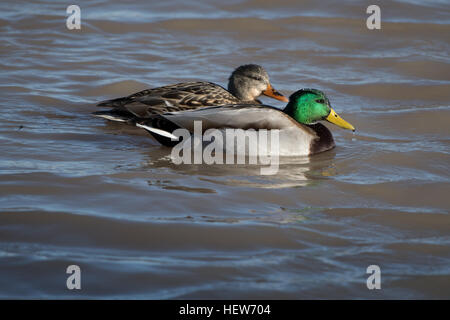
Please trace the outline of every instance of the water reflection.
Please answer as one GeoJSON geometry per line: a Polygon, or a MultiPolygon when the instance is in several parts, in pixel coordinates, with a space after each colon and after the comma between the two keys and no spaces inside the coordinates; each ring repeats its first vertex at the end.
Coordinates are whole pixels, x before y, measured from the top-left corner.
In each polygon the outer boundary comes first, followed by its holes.
{"type": "MultiPolygon", "coordinates": [[[[190,178],[195,177],[199,180],[214,184],[218,186],[230,186],[269,189],[273,189],[303,187],[308,185],[317,183],[321,180],[326,179],[337,174],[335,167],[335,151],[330,151],[311,157],[304,156],[290,157],[280,157],[278,172],[272,175],[261,175],[261,167],[265,167],[265,165],[257,164],[248,164],[248,157],[245,164],[214,164],[210,165],[202,164],[174,164],[170,156],[171,149],[163,147],[154,147],[150,152],[146,151],[145,154],[147,158],[142,167],[145,169],[157,169],[162,173],[166,173],[189,176],[190,178]]],[[[214,189],[205,189],[191,188],[187,186],[178,186],[169,180],[162,183],[156,181],[162,188],[169,189],[176,189],[191,192],[214,193],[214,189]]],[[[149,185],[155,185],[155,182],[149,182],[149,185]]]]}

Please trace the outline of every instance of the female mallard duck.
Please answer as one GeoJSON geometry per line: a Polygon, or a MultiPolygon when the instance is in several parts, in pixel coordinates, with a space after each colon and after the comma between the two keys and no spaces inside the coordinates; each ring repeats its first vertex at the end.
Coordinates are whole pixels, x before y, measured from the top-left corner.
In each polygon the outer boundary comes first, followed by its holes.
{"type": "Polygon", "coordinates": [[[273,98],[279,100],[287,102],[289,100],[272,87],[269,81],[269,77],[264,68],[258,65],[248,64],[239,67],[235,69],[229,78],[228,87],[228,91],[219,85],[208,82],[194,82],[180,83],[146,90],[138,92],[129,96],[101,102],[96,106],[103,107],[112,107],[112,110],[95,112],[93,114],[97,116],[112,120],[125,122],[129,121],[133,122],[142,119],[151,118],[158,114],[169,112],[191,110],[205,107],[232,104],[262,104],[257,98],[262,94],[273,98]]]}
{"type": "Polygon", "coordinates": [[[279,156],[300,155],[311,155],[332,149],[335,145],[331,132],[317,121],[325,120],[345,129],[356,130],[353,126],[344,120],[331,108],[329,100],[323,92],[315,89],[301,89],[290,96],[288,105],[282,110],[266,105],[232,105],[212,107],[186,112],[172,112],[135,124],[139,127],[146,129],[161,143],[168,146],[176,145],[178,137],[171,134],[176,128],[185,128],[192,133],[194,129],[194,121],[201,121],[201,128],[203,132],[209,129],[225,129],[229,128],[240,129],[279,129],[279,156]]]}

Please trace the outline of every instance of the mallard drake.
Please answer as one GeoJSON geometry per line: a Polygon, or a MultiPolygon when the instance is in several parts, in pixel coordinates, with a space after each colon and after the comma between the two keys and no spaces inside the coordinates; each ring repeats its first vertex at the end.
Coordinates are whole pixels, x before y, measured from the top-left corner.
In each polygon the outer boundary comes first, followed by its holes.
{"type": "Polygon", "coordinates": [[[176,128],[185,128],[192,133],[194,129],[194,121],[201,121],[203,133],[209,129],[217,129],[221,130],[229,128],[239,129],[252,129],[256,130],[267,129],[279,129],[279,156],[300,155],[311,155],[332,149],[335,145],[332,134],[320,121],[325,120],[342,128],[355,131],[354,127],[343,119],[331,108],[329,100],[322,91],[314,89],[302,89],[290,95],[288,105],[282,110],[266,105],[245,105],[241,104],[212,107],[186,112],[174,112],[162,114],[156,118],[135,124],[148,131],[161,143],[168,146],[176,145],[178,137],[171,134],[176,128]]]}
{"type": "Polygon", "coordinates": [[[101,102],[96,106],[101,107],[112,107],[112,110],[95,112],[93,114],[97,116],[112,120],[125,122],[154,117],[155,115],[170,112],[192,110],[212,106],[232,104],[262,104],[257,98],[261,95],[265,95],[281,101],[287,102],[289,100],[272,87],[269,81],[269,76],[263,67],[253,64],[249,64],[240,66],[234,70],[229,78],[228,87],[228,91],[219,85],[208,82],[193,82],[181,83],[140,91],[129,96],[101,102]]]}

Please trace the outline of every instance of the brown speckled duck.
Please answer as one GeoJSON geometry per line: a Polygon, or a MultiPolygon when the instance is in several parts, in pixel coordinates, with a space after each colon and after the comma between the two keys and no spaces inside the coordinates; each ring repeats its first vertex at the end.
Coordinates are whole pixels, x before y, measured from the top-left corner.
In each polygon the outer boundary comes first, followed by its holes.
{"type": "Polygon", "coordinates": [[[240,66],[234,70],[229,78],[228,86],[228,90],[219,85],[209,82],[189,82],[170,85],[144,90],[133,94],[129,96],[101,102],[96,106],[101,107],[108,107],[112,108],[111,110],[94,112],[93,115],[115,121],[127,122],[150,118],[163,113],[190,110],[213,106],[227,105],[232,104],[262,104],[257,98],[262,94],[287,103],[288,99],[272,87],[269,81],[269,76],[263,67],[253,64],[249,64],[240,66]]]}

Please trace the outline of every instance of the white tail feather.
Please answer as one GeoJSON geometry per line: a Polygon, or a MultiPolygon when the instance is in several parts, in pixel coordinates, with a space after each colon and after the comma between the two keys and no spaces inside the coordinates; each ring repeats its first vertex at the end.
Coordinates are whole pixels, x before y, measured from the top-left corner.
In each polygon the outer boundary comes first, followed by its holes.
{"type": "Polygon", "coordinates": [[[127,122],[127,120],[123,118],[115,117],[111,115],[101,114],[94,114],[94,116],[100,117],[108,120],[120,122],[127,122]]]}
{"type": "Polygon", "coordinates": [[[169,138],[173,141],[178,141],[179,139],[178,137],[169,132],[159,129],[136,123],[136,126],[144,129],[159,135],[162,136],[169,138]]]}

